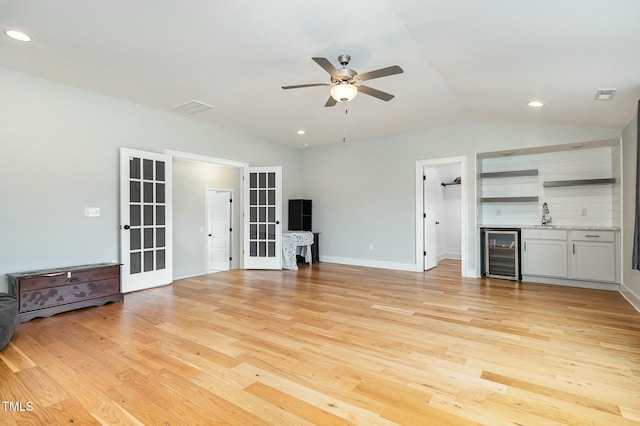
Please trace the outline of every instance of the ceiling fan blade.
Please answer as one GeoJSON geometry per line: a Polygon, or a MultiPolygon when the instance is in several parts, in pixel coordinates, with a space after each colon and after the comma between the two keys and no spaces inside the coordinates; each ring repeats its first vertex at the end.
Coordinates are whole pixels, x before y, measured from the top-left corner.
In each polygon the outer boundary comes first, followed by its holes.
{"type": "Polygon", "coordinates": [[[357,75],[357,79],[360,81],[364,81],[382,77],[398,74],[403,72],[402,68],[396,65],[392,66],[357,75]]]}
{"type": "Polygon", "coordinates": [[[303,88],[308,87],[323,86],[327,86],[332,84],[328,82],[324,82],[326,83],[318,83],[304,84],[298,85],[282,86],[282,89],[288,89],[303,88]]]}
{"type": "Polygon", "coordinates": [[[334,98],[330,96],[324,106],[327,107],[331,107],[335,106],[337,102],[334,98]]]}
{"type": "Polygon", "coordinates": [[[359,85],[358,87],[357,85],[358,91],[385,101],[389,101],[394,98],[394,95],[366,86],[362,85],[359,85]]]}
{"type": "Polygon", "coordinates": [[[340,81],[342,80],[342,77],[340,73],[330,62],[330,61],[325,58],[321,57],[313,57],[312,59],[319,65],[329,73],[335,80],[340,81]]]}

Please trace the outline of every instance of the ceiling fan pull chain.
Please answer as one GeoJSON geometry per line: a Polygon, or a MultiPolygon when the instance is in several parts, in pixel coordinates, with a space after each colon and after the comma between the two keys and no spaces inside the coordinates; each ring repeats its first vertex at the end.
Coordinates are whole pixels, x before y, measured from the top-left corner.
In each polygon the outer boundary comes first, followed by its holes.
{"type": "Polygon", "coordinates": [[[348,110],[349,109],[345,108],[344,129],[343,127],[343,143],[346,142],[346,132],[347,120],[348,110]]]}

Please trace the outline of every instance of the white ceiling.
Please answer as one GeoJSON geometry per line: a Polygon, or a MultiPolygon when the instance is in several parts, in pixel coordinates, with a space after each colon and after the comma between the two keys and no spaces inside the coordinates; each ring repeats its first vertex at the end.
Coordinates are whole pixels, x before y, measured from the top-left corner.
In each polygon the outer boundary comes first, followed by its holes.
{"type": "Polygon", "coordinates": [[[640,0],[353,0],[343,3],[312,0],[109,0],[0,0],[0,28],[26,31],[34,40],[29,43],[17,42],[3,35],[0,39],[0,66],[74,85],[171,112],[173,107],[194,99],[216,107],[190,117],[266,139],[295,146],[341,142],[345,129],[348,141],[465,122],[502,122],[590,126],[622,129],[634,116],[640,96],[640,0]],[[329,81],[329,75],[310,58],[316,56],[326,57],[338,68],[337,55],[351,54],[350,68],[363,72],[398,64],[405,73],[368,81],[367,85],[397,96],[387,103],[362,93],[350,103],[325,108],[329,87],[282,90],[280,86],[329,81]],[[600,88],[618,89],[612,101],[594,101],[595,91],[600,88]],[[542,100],[547,106],[536,111],[525,105],[530,99],[542,100]],[[308,133],[302,137],[295,133],[301,128],[308,133]]]}

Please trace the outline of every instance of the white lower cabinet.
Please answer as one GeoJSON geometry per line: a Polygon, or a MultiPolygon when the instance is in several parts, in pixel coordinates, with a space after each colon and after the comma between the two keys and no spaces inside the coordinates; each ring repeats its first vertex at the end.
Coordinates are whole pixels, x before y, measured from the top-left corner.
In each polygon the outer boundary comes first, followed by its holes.
{"type": "Polygon", "coordinates": [[[522,274],[549,277],[568,278],[567,239],[567,232],[562,230],[551,230],[523,229],[522,234],[522,274]]]}
{"type": "Polygon", "coordinates": [[[615,242],[615,236],[613,232],[607,231],[593,232],[571,231],[571,278],[597,281],[614,282],[616,279],[615,242]]]}
{"type": "Polygon", "coordinates": [[[614,231],[570,231],[550,229],[522,229],[522,275],[602,282],[616,282],[616,256],[615,243],[616,237],[614,231]]]}

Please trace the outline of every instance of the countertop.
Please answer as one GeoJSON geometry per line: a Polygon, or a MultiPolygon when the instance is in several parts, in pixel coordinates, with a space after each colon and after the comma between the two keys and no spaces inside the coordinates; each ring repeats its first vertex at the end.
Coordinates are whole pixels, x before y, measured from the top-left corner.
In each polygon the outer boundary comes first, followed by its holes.
{"type": "Polygon", "coordinates": [[[504,225],[479,225],[479,228],[502,229],[539,229],[562,230],[578,230],[601,231],[619,231],[621,227],[607,226],[594,226],[572,225],[504,225]]]}

